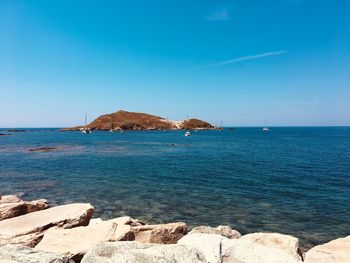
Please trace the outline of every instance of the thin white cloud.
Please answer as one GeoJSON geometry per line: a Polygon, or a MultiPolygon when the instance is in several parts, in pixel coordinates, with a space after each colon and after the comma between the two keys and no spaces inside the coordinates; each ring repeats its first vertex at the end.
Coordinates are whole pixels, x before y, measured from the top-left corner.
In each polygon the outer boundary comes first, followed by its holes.
{"type": "Polygon", "coordinates": [[[205,20],[210,21],[221,21],[230,20],[231,18],[229,14],[229,13],[228,9],[221,9],[223,10],[218,10],[210,14],[205,17],[205,20]]]}
{"type": "Polygon", "coordinates": [[[204,66],[205,67],[215,67],[227,65],[232,64],[239,62],[247,61],[251,60],[255,60],[268,57],[277,56],[287,53],[287,51],[285,50],[281,50],[279,51],[275,51],[263,53],[255,55],[247,56],[240,57],[228,60],[226,60],[204,66]]]}
{"type": "Polygon", "coordinates": [[[320,98],[318,97],[314,97],[313,99],[307,100],[289,101],[278,102],[274,105],[284,108],[301,109],[307,109],[316,108],[320,103],[320,98]]]}

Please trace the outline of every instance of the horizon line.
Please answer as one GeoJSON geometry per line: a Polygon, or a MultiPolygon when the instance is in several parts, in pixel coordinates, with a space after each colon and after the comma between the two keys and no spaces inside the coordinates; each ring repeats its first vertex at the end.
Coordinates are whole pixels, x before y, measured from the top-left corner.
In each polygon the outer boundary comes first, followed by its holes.
{"type": "MultiPolygon", "coordinates": [[[[346,124],[348,125],[268,125],[267,127],[271,128],[275,128],[294,127],[350,127],[350,124],[346,124]]],[[[20,127],[16,126],[18,127],[0,127],[0,131],[2,131],[8,129],[58,129],[67,128],[67,126],[56,127],[50,126],[36,126],[20,127]]],[[[223,126],[223,128],[260,128],[265,126],[263,125],[240,125],[232,126],[234,125],[230,125],[228,126],[223,126]]],[[[153,131],[155,130],[150,130],[153,131]]]]}

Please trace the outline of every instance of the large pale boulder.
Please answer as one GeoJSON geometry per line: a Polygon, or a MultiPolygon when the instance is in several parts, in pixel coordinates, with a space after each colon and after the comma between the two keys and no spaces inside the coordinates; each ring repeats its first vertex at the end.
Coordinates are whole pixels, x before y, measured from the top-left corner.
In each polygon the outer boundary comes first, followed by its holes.
{"type": "Polygon", "coordinates": [[[102,219],[100,218],[94,218],[89,221],[89,226],[98,224],[102,222],[102,219]]]}
{"type": "Polygon", "coordinates": [[[41,239],[45,231],[50,228],[55,226],[63,228],[72,228],[72,227],[88,225],[89,221],[92,216],[94,209],[90,204],[78,203],[76,204],[71,204],[59,206],[47,209],[0,221],[0,245],[11,244],[19,244],[34,247],[41,239]]]}
{"type": "Polygon", "coordinates": [[[42,199],[33,201],[24,201],[13,195],[9,195],[5,196],[2,196],[2,197],[0,201],[0,221],[6,219],[11,218],[29,213],[46,209],[48,208],[48,203],[46,199],[42,199]]]}
{"type": "Polygon", "coordinates": [[[101,221],[93,224],[89,224],[88,226],[77,227],[69,229],[52,228],[46,231],[43,238],[35,248],[36,250],[40,250],[62,254],[71,258],[78,263],[84,254],[90,249],[103,242],[111,241],[130,240],[134,240],[134,235],[129,225],[118,224],[112,221],[101,221]]]}
{"type": "Polygon", "coordinates": [[[315,246],[306,253],[305,258],[306,263],[350,263],[350,236],[347,237],[336,239],[322,245],[315,246]]]}
{"type": "Polygon", "coordinates": [[[163,224],[155,225],[145,225],[133,226],[132,229],[135,235],[135,240],[140,242],[147,243],[173,244],[177,242],[182,237],[187,234],[187,224],[180,222],[178,223],[163,224]]]}
{"type": "Polygon", "coordinates": [[[194,248],[202,253],[205,257],[208,263],[223,263],[221,262],[230,263],[300,263],[301,261],[290,255],[281,249],[272,247],[264,246],[258,243],[247,240],[237,239],[229,239],[220,235],[214,234],[193,234],[187,235],[177,242],[187,247],[194,248]]]}
{"type": "Polygon", "coordinates": [[[295,257],[297,259],[301,259],[301,255],[302,255],[301,251],[299,247],[299,242],[298,238],[288,235],[281,234],[277,233],[251,233],[253,234],[248,234],[241,237],[242,240],[246,240],[260,244],[268,247],[280,249],[291,256],[295,257]]]}
{"type": "Polygon", "coordinates": [[[221,262],[222,252],[222,243],[223,239],[227,239],[227,238],[217,234],[198,234],[194,233],[196,234],[187,235],[182,238],[178,241],[178,244],[184,245],[191,248],[194,248],[200,251],[205,257],[208,263],[219,263],[221,262]]]}
{"type": "Polygon", "coordinates": [[[227,263],[301,263],[301,261],[283,251],[283,250],[276,248],[265,246],[258,243],[246,240],[240,239],[223,239],[222,244],[222,261],[220,262],[227,263]]]}
{"type": "Polygon", "coordinates": [[[194,248],[187,248],[186,246],[173,244],[169,245],[140,243],[135,241],[126,241],[122,242],[110,242],[102,244],[89,251],[82,259],[81,263],[129,263],[133,262],[154,263],[207,263],[203,255],[194,248]]]}
{"type": "Polygon", "coordinates": [[[4,246],[0,246],[0,263],[75,263],[67,257],[66,257],[52,253],[40,251],[35,251],[31,248],[27,247],[12,245],[8,245],[4,246]]]}
{"type": "Polygon", "coordinates": [[[241,234],[237,231],[228,226],[219,226],[215,228],[208,226],[199,226],[194,228],[188,233],[191,234],[199,233],[206,234],[217,234],[221,235],[230,239],[236,239],[241,237],[241,234]]]}

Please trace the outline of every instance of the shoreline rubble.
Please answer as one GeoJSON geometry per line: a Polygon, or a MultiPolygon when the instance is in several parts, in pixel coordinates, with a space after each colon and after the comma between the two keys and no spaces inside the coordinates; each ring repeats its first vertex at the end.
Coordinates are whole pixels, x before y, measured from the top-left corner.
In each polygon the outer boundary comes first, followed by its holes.
{"type": "Polygon", "coordinates": [[[182,222],[163,224],[149,225],[141,221],[127,216],[106,220],[98,218],[92,219],[94,208],[90,203],[78,203],[62,205],[50,208],[46,200],[24,201],[13,195],[7,196],[0,196],[0,262],[19,263],[30,262],[47,263],[51,262],[60,263],[87,263],[142,262],[146,263],[167,262],[250,263],[343,263],[350,262],[350,236],[333,240],[325,244],[316,246],[304,253],[300,250],[298,237],[276,233],[252,233],[243,235],[228,226],[219,226],[215,228],[208,226],[195,226],[189,233],[186,223],[182,222]]]}

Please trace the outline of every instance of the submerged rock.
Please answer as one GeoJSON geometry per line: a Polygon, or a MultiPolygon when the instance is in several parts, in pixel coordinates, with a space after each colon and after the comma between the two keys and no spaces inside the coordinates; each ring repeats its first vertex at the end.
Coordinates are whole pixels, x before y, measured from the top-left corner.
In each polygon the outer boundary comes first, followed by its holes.
{"type": "Polygon", "coordinates": [[[11,245],[7,245],[5,246],[0,246],[0,262],[3,263],[74,263],[73,261],[66,257],[52,253],[40,251],[36,251],[31,248],[21,246],[11,245]]]}
{"type": "Polygon", "coordinates": [[[0,200],[0,221],[2,220],[11,218],[29,213],[46,209],[48,208],[48,204],[47,200],[43,199],[31,201],[24,201],[13,195],[6,195],[8,196],[3,196],[0,200]]]}
{"type": "Polygon", "coordinates": [[[166,263],[206,263],[205,258],[198,250],[181,245],[174,244],[170,245],[150,244],[141,243],[133,241],[129,242],[116,242],[101,244],[87,253],[83,258],[81,262],[84,263],[123,263],[139,262],[150,263],[157,263],[161,262],[166,263]]]}
{"type": "Polygon", "coordinates": [[[174,244],[182,237],[187,234],[187,225],[182,222],[177,223],[164,224],[154,225],[145,225],[133,226],[132,229],[135,235],[135,240],[140,242],[147,243],[173,244],[174,244]]]}
{"type": "Polygon", "coordinates": [[[0,245],[11,244],[19,244],[34,247],[41,239],[46,230],[52,227],[69,228],[88,225],[89,221],[92,216],[94,209],[90,204],[79,203],[75,204],[71,204],[59,206],[40,211],[35,212],[20,216],[0,221],[0,245]]]}
{"type": "Polygon", "coordinates": [[[15,129],[11,129],[7,130],[7,132],[26,132],[29,130],[15,129]]]}
{"type": "Polygon", "coordinates": [[[33,152],[48,152],[60,149],[59,147],[43,147],[39,148],[33,148],[28,150],[28,151],[33,152]]]}
{"type": "Polygon", "coordinates": [[[241,237],[241,234],[237,231],[228,226],[219,226],[215,228],[208,226],[199,226],[194,228],[188,233],[191,234],[199,233],[208,234],[218,234],[222,236],[226,237],[230,239],[236,239],[241,237]]]}
{"type": "Polygon", "coordinates": [[[43,238],[35,248],[36,250],[40,250],[62,254],[71,258],[78,263],[85,253],[90,249],[103,242],[125,240],[134,240],[134,235],[129,225],[118,224],[111,221],[101,221],[91,225],[73,228],[71,229],[64,229],[56,228],[46,231],[43,238]]]}
{"type": "Polygon", "coordinates": [[[350,263],[350,236],[346,236],[348,237],[336,239],[322,245],[315,246],[306,253],[305,258],[306,263],[350,263]]]}

